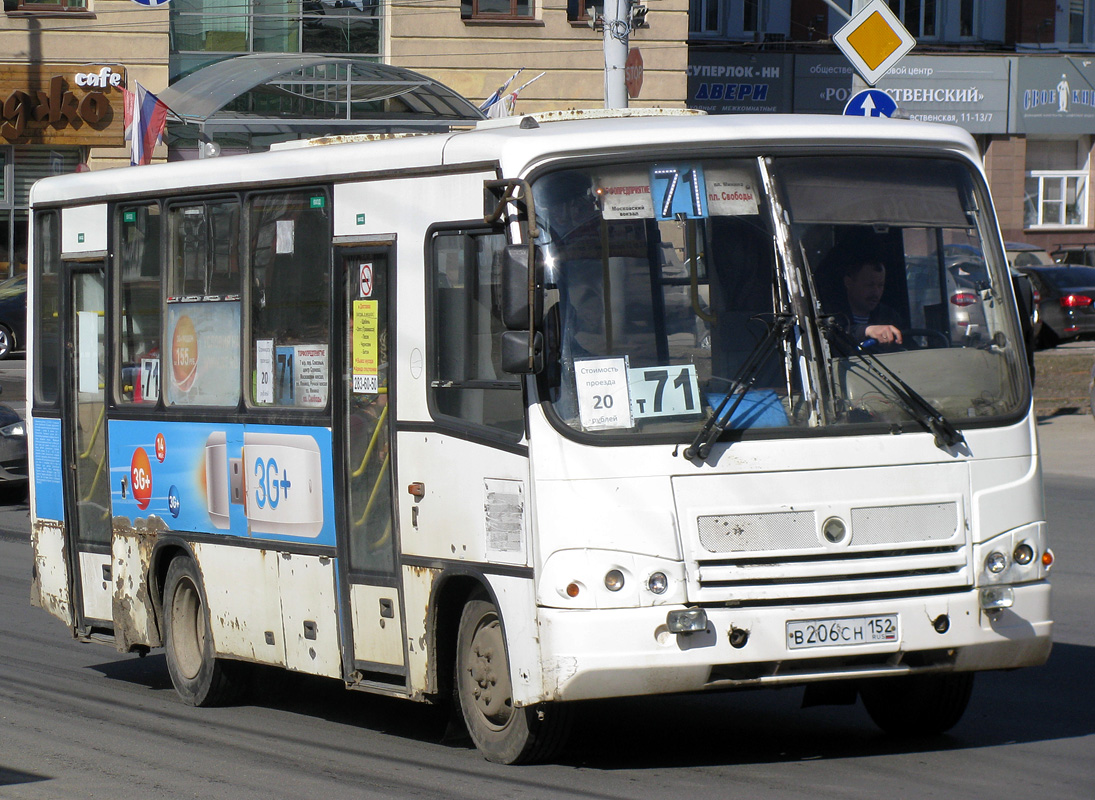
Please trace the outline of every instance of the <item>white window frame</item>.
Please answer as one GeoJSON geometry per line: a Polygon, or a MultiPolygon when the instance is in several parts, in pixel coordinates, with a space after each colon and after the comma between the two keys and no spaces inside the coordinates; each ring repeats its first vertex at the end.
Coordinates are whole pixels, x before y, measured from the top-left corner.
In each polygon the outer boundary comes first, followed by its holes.
{"type": "Polygon", "coordinates": [[[1088,224],[1088,193],[1089,176],[1087,170],[1033,170],[1026,173],[1027,180],[1038,180],[1037,194],[1025,192],[1026,201],[1036,200],[1036,213],[1037,219],[1033,225],[1024,220],[1026,229],[1047,228],[1086,228],[1088,224]],[[1080,212],[1078,220],[1069,222],[1065,218],[1068,205],[1064,198],[1067,197],[1067,183],[1071,178],[1077,181],[1077,194],[1076,205],[1080,212]],[[1058,185],[1058,199],[1046,197],[1046,187],[1054,184],[1058,185]],[[1047,219],[1047,206],[1058,203],[1059,209],[1055,219],[1047,219]]]}
{"type": "Polygon", "coordinates": [[[910,0],[889,0],[888,4],[908,30],[911,35],[918,40],[938,40],[940,37],[942,21],[943,3],[938,0],[919,0],[919,21],[915,30],[907,25],[905,15],[906,5],[910,0]],[[932,1],[934,9],[934,32],[930,35],[923,34],[925,11],[925,6],[932,1]]]}
{"type": "Polygon", "coordinates": [[[693,7],[696,11],[692,15],[695,24],[693,28],[690,24],[690,34],[694,36],[715,37],[723,35],[726,22],[726,6],[724,0],[693,0],[693,7]],[[708,14],[713,9],[715,13],[715,27],[706,27],[708,14]]]}

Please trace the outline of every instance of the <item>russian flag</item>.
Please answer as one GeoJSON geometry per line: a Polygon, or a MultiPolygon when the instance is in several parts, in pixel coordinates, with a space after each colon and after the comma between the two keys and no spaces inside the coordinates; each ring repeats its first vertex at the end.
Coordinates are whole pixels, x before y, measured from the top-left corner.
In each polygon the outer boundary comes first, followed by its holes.
{"type": "Polygon", "coordinates": [[[124,110],[125,140],[131,143],[131,165],[144,165],[150,163],[154,147],[161,142],[166,123],[168,107],[154,95],[134,80],[134,91],[124,90],[124,110]]]}

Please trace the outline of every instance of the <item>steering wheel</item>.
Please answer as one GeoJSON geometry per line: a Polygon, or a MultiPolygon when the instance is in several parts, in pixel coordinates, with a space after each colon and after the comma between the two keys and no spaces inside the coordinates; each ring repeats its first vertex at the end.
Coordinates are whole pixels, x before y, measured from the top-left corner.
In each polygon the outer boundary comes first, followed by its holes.
{"type": "MultiPolygon", "coordinates": [[[[936,329],[924,328],[909,328],[902,331],[903,337],[906,342],[917,337],[922,337],[929,341],[924,347],[929,348],[933,347],[930,341],[934,340],[938,343],[933,346],[941,348],[949,348],[952,344],[948,333],[936,329]]],[[[913,349],[918,346],[912,345],[913,349]]]]}

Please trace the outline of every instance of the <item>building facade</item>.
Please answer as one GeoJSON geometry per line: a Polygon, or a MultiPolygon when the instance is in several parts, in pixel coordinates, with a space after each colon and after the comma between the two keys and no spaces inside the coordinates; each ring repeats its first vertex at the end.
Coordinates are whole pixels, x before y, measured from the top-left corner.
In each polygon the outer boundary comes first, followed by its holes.
{"type": "MultiPolygon", "coordinates": [[[[1095,0],[887,0],[890,7],[918,40],[915,49],[877,83],[895,100],[901,113],[913,118],[959,125],[969,131],[980,144],[1005,240],[1031,242],[1051,250],[1061,244],[1092,243],[1095,230],[1095,199],[1090,192],[1095,113],[1095,0]]],[[[854,90],[851,64],[831,45],[831,37],[847,20],[821,0],[691,0],[687,105],[714,113],[841,113],[854,90]]],[[[837,4],[851,12],[852,0],[836,0],[837,4]]]]}
{"type": "MultiPolygon", "coordinates": [[[[392,0],[388,42],[390,63],[418,70],[448,85],[462,95],[480,101],[489,96],[516,70],[524,68],[511,90],[543,72],[544,76],[519,93],[518,110],[541,111],[604,107],[604,33],[594,22],[604,4],[575,0],[447,0],[426,6],[413,0],[392,0]]],[[[684,107],[689,8],[687,0],[659,0],[631,33],[632,71],[629,82],[629,105],[636,107],[684,107]]]]}
{"type": "Polygon", "coordinates": [[[26,269],[27,209],[29,186],[40,177],[84,169],[128,165],[129,159],[124,140],[122,88],[133,79],[149,87],[166,85],[168,60],[168,11],[125,0],[6,0],[0,23],[0,186],[0,277],[22,273],[26,269]]]}

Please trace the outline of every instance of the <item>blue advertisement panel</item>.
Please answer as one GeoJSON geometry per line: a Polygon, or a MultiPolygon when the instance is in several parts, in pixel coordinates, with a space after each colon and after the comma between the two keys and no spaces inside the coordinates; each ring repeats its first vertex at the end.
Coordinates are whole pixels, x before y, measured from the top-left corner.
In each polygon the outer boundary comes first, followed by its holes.
{"type": "Polygon", "coordinates": [[[335,541],[331,431],[327,428],[157,421],[111,420],[109,426],[111,493],[113,515],[129,518],[130,522],[153,516],[161,518],[168,529],[333,546],[335,541]]]}
{"type": "Polygon", "coordinates": [[[690,52],[687,77],[688,107],[714,113],[775,113],[791,111],[792,55],[752,53],[742,54],[714,51],[695,50],[690,52]]]}
{"type": "Polygon", "coordinates": [[[60,521],[64,519],[64,507],[62,482],[61,419],[33,417],[32,421],[33,429],[33,448],[34,468],[33,479],[35,486],[35,514],[36,518],[60,521]]]}

